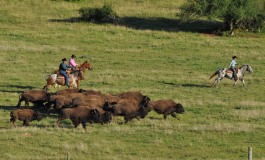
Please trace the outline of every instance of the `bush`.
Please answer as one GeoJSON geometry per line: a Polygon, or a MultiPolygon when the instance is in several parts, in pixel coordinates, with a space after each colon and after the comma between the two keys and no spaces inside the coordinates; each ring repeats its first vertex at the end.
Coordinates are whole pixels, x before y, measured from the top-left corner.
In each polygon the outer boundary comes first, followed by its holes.
{"type": "Polygon", "coordinates": [[[185,21],[199,18],[204,16],[209,18],[213,18],[222,19],[223,21],[224,30],[233,33],[234,30],[241,29],[252,31],[260,31],[264,27],[265,15],[265,0],[254,0],[256,1],[250,0],[187,0],[187,2],[181,7],[181,11],[179,15],[181,19],[185,21]]]}
{"type": "Polygon", "coordinates": [[[112,23],[117,23],[118,19],[118,17],[116,13],[112,8],[110,5],[105,5],[101,8],[83,8],[79,9],[79,14],[80,14],[82,19],[86,21],[95,22],[112,23]]]}

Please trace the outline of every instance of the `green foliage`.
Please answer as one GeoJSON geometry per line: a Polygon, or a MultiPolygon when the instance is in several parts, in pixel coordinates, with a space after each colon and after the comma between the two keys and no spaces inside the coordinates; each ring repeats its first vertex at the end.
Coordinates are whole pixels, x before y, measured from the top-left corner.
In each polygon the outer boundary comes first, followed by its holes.
{"type": "Polygon", "coordinates": [[[188,0],[186,4],[185,4],[180,7],[181,11],[179,15],[182,19],[182,20],[187,21],[193,19],[197,19],[204,16],[210,18],[214,18],[223,19],[224,29],[232,31],[235,29],[245,29],[253,31],[259,31],[263,28],[264,24],[265,16],[265,6],[264,8],[265,1],[263,0],[254,1],[250,0],[188,0]]]}
{"type": "Polygon", "coordinates": [[[105,5],[101,8],[83,8],[79,9],[79,12],[82,18],[83,19],[87,21],[105,22],[109,22],[114,23],[117,18],[118,18],[117,14],[112,8],[110,5],[105,5]]]}

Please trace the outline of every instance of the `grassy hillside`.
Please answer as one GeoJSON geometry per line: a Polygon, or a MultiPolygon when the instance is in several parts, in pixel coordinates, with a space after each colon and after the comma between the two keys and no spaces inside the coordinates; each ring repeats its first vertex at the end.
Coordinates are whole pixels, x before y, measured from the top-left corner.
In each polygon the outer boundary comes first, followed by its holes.
{"type": "Polygon", "coordinates": [[[265,34],[242,33],[232,37],[219,37],[208,33],[220,23],[216,22],[200,21],[188,24],[181,24],[175,16],[179,6],[185,1],[128,0],[118,1],[111,0],[105,1],[93,0],[78,2],[73,2],[41,0],[0,0],[1,9],[0,14],[0,59],[2,66],[0,70],[1,75],[0,82],[0,159],[65,159],[68,152],[71,159],[203,159],[246,159],[248,146],[253,147],[253,159],[265,159],[264,150],[265,112],[264,83],[265,75],[265,34]],[[57,68],[62,58],[68,58],[73,54],[77,55],[76,62],[81,63],[88,59],[93,66],[94,70],[86,72],[85,80],[81,82],[81,88],[98,90],[104,93],[115,93],[138,90],[147,95],[153,100],[168,98],[182,103],[187,113],[179,116],[181,120],[170,117],[165,121],[162,116],[152,112],[143,120],[134,120],[126,124],[119,124],[124,120],[119,117],[108,125],[95,125],[86,132],[80,126],[75,130],[69,120],[63,122],[63,128],[57,128],[53,127],[57,115],[46,117],[40,122],[32,122],[30,127],[19,127],[23,124],[19,121],[16,129],[9,124],[9,114],[17,103],[19,94],[24,90],[33,89],[41,89],[45,84],[45,76],[57,68]],[[239,65],[250,64],[254,70],[254,74],[245,74],[245,80],[249,90],[245,90],[240,82],[233,88],[233,82],[227,79],[223,80],[217,88],[211,87],[212,80],[207,79],[219,68],[228,67],[232,55],[237,55],[239,65]],[[120,16],[121,20],[118,26],[107,24],[96,24],[84,22],[73,22],[72,19],[79,16],[78,9],[82,7],[101,7],[105,2],[110,3],[120,16]]]}

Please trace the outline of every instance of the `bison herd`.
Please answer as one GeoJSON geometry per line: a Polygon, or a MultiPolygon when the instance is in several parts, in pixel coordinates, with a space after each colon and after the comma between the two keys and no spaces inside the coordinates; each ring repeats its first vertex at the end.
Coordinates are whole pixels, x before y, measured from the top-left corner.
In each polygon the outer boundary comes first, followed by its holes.
{"type": "Polygon", "coordinates": [[[42,90],[31,90],[25,91],[20,95],[17,108],[20,108],[10,112],[10,122],[12,122],[14,126],[17,119],[23,121],[23,126],[28,126],[30,121],[36,120],[41,121],[43,113],[50,115],[51,113],[58,114],[58,119],[55,124],[59,127],[61,120],[70,119],[75,127],[78,127],[81,122],[83,128],[86,129],[86,124],[89,123],[91,124],[96,123],[106,124],[111,122],[114,116],[123,116],[126,123],[134,118],[140,119],[141,118],[145,118],[148,113],[153,110],[159,114],[163,114],[164,120],[169,115],[176,118],[176,113],[183,114],[184,110],[183,106],[179,103],[177,103],[170,99],[166,99],[154,101],[151,101],[149,97],[137,91],[133,92],[125,92],[114,95],[110,94],[102,94],[101,92],[93,90],[73,89],[64,89],[66,90],[61,90],[54,93],[49,93],[42,90]],[[29,110],[29,102],[31,102],[34,106],[29,110]],[[25,107],[21,107],[22,101],[25,101],[25,107]]]}

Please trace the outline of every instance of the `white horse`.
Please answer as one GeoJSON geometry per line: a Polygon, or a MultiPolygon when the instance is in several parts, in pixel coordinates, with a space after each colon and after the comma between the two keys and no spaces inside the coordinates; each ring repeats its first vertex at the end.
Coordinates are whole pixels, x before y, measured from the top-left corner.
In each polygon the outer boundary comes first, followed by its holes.
{"type": "Polygon", "coordinates": [[[246,89],[246,87],[245,82],[243,77],[244,77],[245,72],[247,71],[251,73],[253,73],[253,70],[251,66],[249,65],[243,65],[242,67],[238,68],[237,73],[237,75],[238,79],[236,81],[233,77],[233,73],[231,69],[227,68],[218,69],[209,79],[213,78],[215,75],[219,75],[218,76],[215,80],[213,85],[216,86],[224,77],[235,81],[233,86],[235,86],[237,83],[239,79],[243,84],[246,89]]]}

